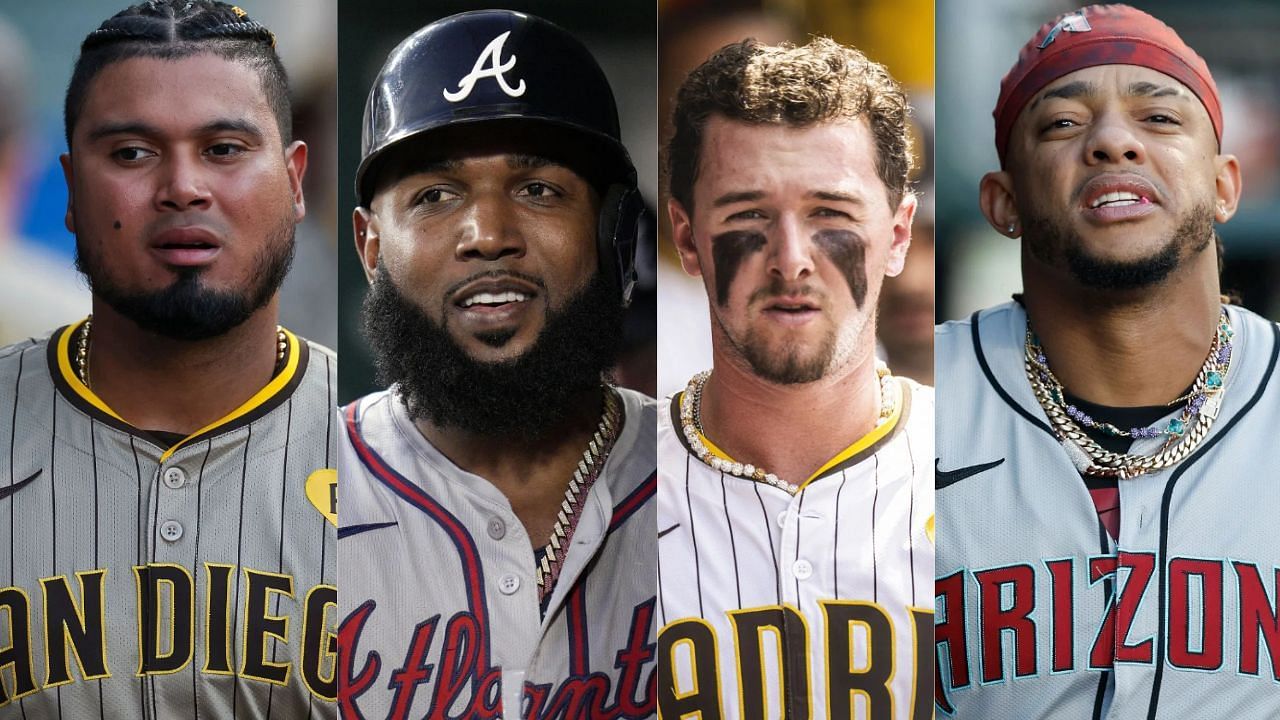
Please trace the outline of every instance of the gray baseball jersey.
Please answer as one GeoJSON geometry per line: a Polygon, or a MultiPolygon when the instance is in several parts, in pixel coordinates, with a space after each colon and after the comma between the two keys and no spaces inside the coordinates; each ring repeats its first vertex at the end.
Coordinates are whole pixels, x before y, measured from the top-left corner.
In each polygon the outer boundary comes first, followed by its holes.
{"type": "MultiPolygon", "coordinates": [[[[1122,519],[1114,542],[1100,522],[1090,495],[1032,392],[1023,367],[1026,314],[1019,305],[1007,304],[940,327],[937,336],[939,410],[937,476],[939,506],[936,596],[939,678],[937,705],[945,714],[984,720],[1039,718],[1280,718],[1280,624],[1277,619],[1280,548],[1274,522],[1280,515],[1280,461],[1271,448],[1280,419],[1280,383],[1273,382],[1280,336],[1276,325],[1236,306],[1227,309],[1235,330],[1234,350],[1216,423],[1195,452],[1175,467],[1119,482],[1122,519]]],[[[1132,451],[1147,454],[1160,445],[1160,438],[1136,442],[1132,451]]]]}
{"type": "Polygon", "coordinates": [[[532,543],[504,495],[485,479],[458,468],[420,434],[394,390],[369,395],[344,408],[338,466],[344,480],[338,561],[342,578],[339,678],[341,712],[347,718],[527,718],[537,720],[646,719],[654,715],[655,493],[654,447],[655,401],[623,389],[625,426],[583,506],[565,563],[543,616],[540,611],[532,543]],[[502,711],[519,701],[522,712],[502,711]]]}
{"type": "Polygon", "coordinates": [[[929,604],[933,567],[932,390],[901,378],[899,413],[828,463],[794,495],[777,487],[714,470],[691,452],[681,431],[677,393],[659,423],[659,706],[663,717],[678,719],[931,718],[933,612],[929,604]]]}
{"type": "Polygon", "coordinates": [[[75,376],[70,362],[76,325],[0,350],[0,719],[11,720],[114,718],[333,718],[336,714],[336,517],[333,511],[335,366],[331,352],[290,335],[283,369],[257,395],[223,419],[173,444],[125,422],[75,376]]]}

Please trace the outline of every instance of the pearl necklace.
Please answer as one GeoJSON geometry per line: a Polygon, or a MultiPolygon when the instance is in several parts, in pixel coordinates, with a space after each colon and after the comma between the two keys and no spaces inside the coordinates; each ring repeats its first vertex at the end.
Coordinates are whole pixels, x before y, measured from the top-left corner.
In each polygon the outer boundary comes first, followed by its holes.
{"type": "MultiPolygon", "coordinates": [[[[92,321],[92,315],[88,315],[78,334],[75,358],[77,377],[86,388],[90,387],[89,376],[89,358],[88,354],[92,321]]],[[[283,361],[288,348],[288,337],[283,327],[278,325],[277,330],[276,361],[277,365],[283,361]]]]}
{"type": "MultiPolygon", "coordinates": [[[[792,484],[774,474],[752,464],[732,461],[718,456],[707,447],[701,421],[702,391],[712,371],[707,370],[692,377],[682,395],[680,411],[682,431],[691,450],[700,461],[718,471],[770,485],[795,495],[800,487],[792,484]]],[[[880,407],[876,424],[877,428],[886,423],[896,412],[899,388],[885,363],[877,362],[876,372],[879,385],[880,407]]]]}
{"type": "Polygon", "coordinates": [[[549,542],[544,549],[541,561],[536,568],[536,582],[541,600],[554,587],[564,563],[565,553],[576,528],[581,507],[590,489],[598,477],[619,435],[623,417],[621,402],[616,390],[606,384],[603,412],[599,424],[574,472],[566,490],[549,542]]]}

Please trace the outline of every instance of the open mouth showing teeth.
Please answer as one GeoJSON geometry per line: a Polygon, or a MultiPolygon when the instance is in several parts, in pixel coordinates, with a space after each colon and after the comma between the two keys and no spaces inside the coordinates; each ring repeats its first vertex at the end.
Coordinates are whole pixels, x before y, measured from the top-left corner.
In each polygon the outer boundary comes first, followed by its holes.
{"type": "Polygon", "coordinates": [[[1119,207],[1137,204],[1145,204],[1150,202],[1148,199],[1131,192],[1121,191],[1117,192],[1106,193],[1094,200],[1090,206],[1091,209],[1097,209],[1103,207],[1119,207]]]}
{"type": "Polygon", "coordinates": [[[479,293],[463,300],[459,305],[464,309],[476,305],[480,305],[494,307],[510,303],[516,303],[523,302],[529,299],[529,296],[519,292],[511,291],[499,293],[479,293]]]}

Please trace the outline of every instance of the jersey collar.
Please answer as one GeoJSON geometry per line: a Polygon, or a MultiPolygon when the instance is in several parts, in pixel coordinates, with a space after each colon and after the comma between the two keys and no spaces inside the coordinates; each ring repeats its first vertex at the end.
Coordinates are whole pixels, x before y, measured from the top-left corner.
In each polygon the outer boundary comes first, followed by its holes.
{"type": "MultiPolygon", "coordinates": [[[[899,394],[893,413],[887,420],[856,440],[829,460],[797,487],[797,492],[816,479],[848,468],[871,456],[903,427],[909,414],[911,393],[909,388],[902,379],[895,377],[893,385],[899,394]]],[[[683,391],[674,394],[670,405],[671,419],[676,436],[688,452],[695,455],[681,429],[680,404],[683,391]]],[[[714,455],[731,462],[737,462],[704,435],[698,434],[704,445],[714,455]]]]}
{"type": "Polygon", "coordinates": [[[167,460],[178,450],[195,442],[242,427],[265,415],[287,399],[300,382],[306,369],[309,357],[308,344],[286,329],[287,346],[284,367],[262,388],[245,402],[221,418],[203,427],[170,446],[157,439],[154,434],[138,428],[127,422],[79,379],[71,364],[72,351],[71,342],[83,324],[83,320],[55,331],[48,344],[48,358],[51,376],[59,392],[76,407],[97,420],[130,433],[152,444],[166,448],[160,458],[161,463],[167,460]]]}

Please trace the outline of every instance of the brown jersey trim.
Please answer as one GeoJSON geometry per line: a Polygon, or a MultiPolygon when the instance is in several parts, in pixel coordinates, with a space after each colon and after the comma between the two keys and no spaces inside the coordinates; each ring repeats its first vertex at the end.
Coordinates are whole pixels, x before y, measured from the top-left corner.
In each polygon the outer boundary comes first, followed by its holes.
{"type": "Polygon", "coordinates": [[[133,426],[118,415],[100,398],[81,382],[72,369],[73,350],[71,341],[83,322],[58,328],[48,340],[47,356],[50,375],[57,391],[72,405],[92,418],[161,448],[167,448],[161,457],[162,462],[178,450],[205,439],[244,427],[261,418],[288,400],[299,385],[306,371],[310,355],[308,344],[286,329],[287,348],[281,368],[266,386],[257,392],[253,397],[224,417],[171,445],[162,441],[153,433],[133,426]]]}

